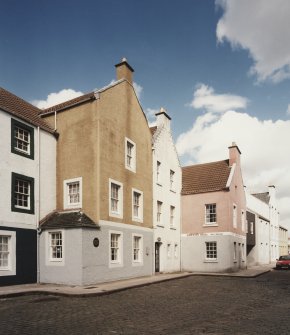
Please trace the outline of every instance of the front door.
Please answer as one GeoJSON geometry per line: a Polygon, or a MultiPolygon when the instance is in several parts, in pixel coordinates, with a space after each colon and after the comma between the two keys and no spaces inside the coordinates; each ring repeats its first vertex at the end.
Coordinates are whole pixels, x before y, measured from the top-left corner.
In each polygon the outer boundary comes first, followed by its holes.
{"type": "Polygon", "coordinates": [[[160,243],[156,242],[155,245],[155,272],[160,272],[160,243]]]}

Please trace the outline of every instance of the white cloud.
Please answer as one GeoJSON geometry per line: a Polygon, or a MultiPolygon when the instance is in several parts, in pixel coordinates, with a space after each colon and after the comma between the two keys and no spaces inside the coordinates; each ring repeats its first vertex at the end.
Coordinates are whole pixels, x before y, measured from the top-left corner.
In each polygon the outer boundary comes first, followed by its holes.
{"type": "Polygon", "coordinates": [[[219,42],[229,41],[233,49],[241,48],[248,50],[250,55],[254,62],[252,67],[249,72],[256,75],[259,82],[267,80],[277,83],[290,77],[290,31],[289,27],[290,15],[290,0],[245,0],[241,1],[233,0],[216,0],[216,4],[223,9],[223,15],[217,25],[216,34],[219,42]]]}
{"type": "Polygon", "coordinates": [[[245,109],[249,101],[245,98],[240,96],[229,94],[216,94],[213,88],[208,86],[204,84],[199,84],[196,89],[194,93],[193,100],[189,105],[196,109],[205,109],[212,112],[223,112],[227,111],[231,109],[245,109]]]}
{"type": "Polygon", "coordinates": [[[290,228],[290,157],[289,153],[290,133],[290,120],[286,121],[279,120],[275,122],[271,120],[262,121],[245,113],[241,113],[233,111],[229,111],[223,114],[214,114],[209,112],[203,115],[198,117],[192,128],[178,137],[176,146],[181,159],[185,164],[209,162],[228,158],[228,147],[232,142],[236,142],[242,152],[242,162],[244,183],[251,190],[258,192],[262,192],[267,191],[267,185],[276,185],[278,203],[281,216],[281,224],[290,228]]]}
{"type": "Polygon", "coordinates": [[[149,123],[149,125],[150,127],[155,125],[156,123],[156,118],[155,114],[159,112],[161,110],[159,109],[146,108],[145,111],[146,116],[149,123]]]}
{"type": "Polygon", "coordinates": [[[41,109],[44,109],[55,105],[69,100],[75,98],[84,94],[85,93],[83,93],[79,91],[75,91],[72,89],[64,89],[56,93],[49,93],[46,100],[35,100],[31,102],[32,104],[41,109]]]}
{"type": "Polygon", "coordinates": [[[139,100],[140,100],[142,91],[143,91],[143,87],[139,85],[135,82],[133,82],[133,86],[135,90],[135,92],[139,100]]]}

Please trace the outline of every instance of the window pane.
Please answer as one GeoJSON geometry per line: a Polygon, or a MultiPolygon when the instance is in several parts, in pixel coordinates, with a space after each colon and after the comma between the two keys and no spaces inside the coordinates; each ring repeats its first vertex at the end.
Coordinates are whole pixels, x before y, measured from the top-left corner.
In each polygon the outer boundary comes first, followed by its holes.
{"type": "Polygon", "coordinates": [[[120,236],[121,235],[112,233],[111,236],[111,260],[114,261],[118,261],[119,259],[119,242],[120,236]]]}
{"type": "Polygon", "coordinates": [[[26,181],[18,179],[15,180],[14,197],[14,205],[17,207],[22,207],[29,208],[29,204],[30,188],[30,183],[27,181],[26,181]]]}
{"type": "Polygon", "coordinates": [[[63,252],[62,247],[63,249],[62,242],[62,233],[60,232],[50,233],[51,243],[51,258],[54,259],[62,259],[62,254],[63,252]]]}
{"type": "Polygon", "coordinates": [[[30,146],[30,135],[29,131],[23,129],[16,126],[15,125],[14,131],[15,145],[15,149],[29,154],[30,146]]]}
{"type": "Polygon", "coordinates": [[[80,202],[80,187],[79,182],[68,183],[68,188],[69,204],[75,204],[80,202]]]}

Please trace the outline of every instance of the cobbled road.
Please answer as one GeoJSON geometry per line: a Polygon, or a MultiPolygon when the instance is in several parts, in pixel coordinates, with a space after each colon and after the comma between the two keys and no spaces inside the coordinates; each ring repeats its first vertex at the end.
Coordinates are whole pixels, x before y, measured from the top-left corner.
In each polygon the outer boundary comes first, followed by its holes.
{"type": "Polygon", "coordinates": [[[290,271],[273,271],[256,278],[233,278],[227,277],[193,276],[140,288],[131,289],[109,295],[96,297],[78,298],[38,295],[25,296],[14,298],[0,299],[0,333],[5,335],[16,334],[51,334],[55,335],[64,334],[184,334],[290,334],[290,271]]]}

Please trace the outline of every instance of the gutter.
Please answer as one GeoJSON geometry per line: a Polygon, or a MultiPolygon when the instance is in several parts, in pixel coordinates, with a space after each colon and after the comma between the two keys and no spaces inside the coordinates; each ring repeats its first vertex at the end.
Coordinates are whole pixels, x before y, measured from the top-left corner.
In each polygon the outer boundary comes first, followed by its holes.
{"type": "Polygon", "coordinates": [[[60,112],[64,110],[68,109],[89,101],[97,99],[96,94],[93,95],[95,96],[91,96],[81,101],[76,102],[56,109],[41,113],[40,116],[41,117],[49,115],[55,113],[60,112]]]}

